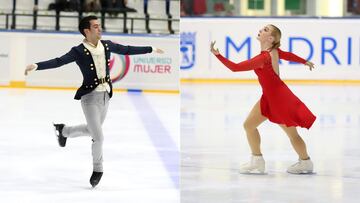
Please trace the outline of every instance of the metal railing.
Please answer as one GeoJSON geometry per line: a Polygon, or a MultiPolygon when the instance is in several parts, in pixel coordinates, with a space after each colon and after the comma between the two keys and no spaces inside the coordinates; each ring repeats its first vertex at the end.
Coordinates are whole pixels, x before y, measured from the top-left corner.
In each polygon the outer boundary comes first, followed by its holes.
{"type": "MultiPolygon", "coordinates": [[[[174,22],[180,22],[180,19],[173,19],[171,15],[167,15],[167,18],[152,18],[147,15],[143,18],[139,17],[127,17],[127,11],[119,10],[112,10],[123,14],[123,17],[113,17],[105,15],[108,10],[103,10],[98,17],[101,19],[102,29],[106,32],[106,19],[123,19],[123,28],[122,33],[129,33],[128,24],[127,26],[127,21],[130,20],[130,33],[134,33],[134,21],[139,20],[143,20],[145,23],[144,31],[147,33],[151,33],[152,31],[150,28],[150,22],[160,21],[161,22],[167,22],[167,28],[164,29],[164,33],[174,34],[177,29],[178,32],[179,28],[174,30],[173,25],[174,22]]],[[[55,17],[55,25],[54,30],[59,31],[60,29],[60,19],[65,18],[77,18],[79,21],[82,17],[84,12],[81,12],[76,16],[61,15],[61,11],[56,11],[56,15],[46,14],[40,14],[36,11],[34,11],[33,14],[17,14],[16,12],[0,14],[0,16],[5,16],[5,29],[16,29],[17,25],[16,17],[21,16],[33,17],[33,22],[32,29],[37,31],[38,27],[38,23],[37,22],[39,18],[46,17],[55,17]],[[10,23],[10,18],[12,19],[11,24],[10,23]]]]}

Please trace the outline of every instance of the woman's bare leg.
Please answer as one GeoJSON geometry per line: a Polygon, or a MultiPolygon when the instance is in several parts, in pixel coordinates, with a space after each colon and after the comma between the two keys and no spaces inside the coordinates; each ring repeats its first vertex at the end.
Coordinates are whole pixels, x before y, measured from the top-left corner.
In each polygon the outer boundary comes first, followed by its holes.
{"type": "Polygon", "coordinates": [[[290,140],[293,147],[301,160],[305,160],[309,159],[309,157],[306,149],[306,145],[302,138],[299,135],[297,131],[296,127],[287,127],[284,125],[279,125],[286,133],[288,136],[290,140]]]}
{"type": "Polygon", "coordinates": [[[260,148],[260,144],[261,140],[259,133],[257,129],[258,126],[267,119],[267,118],[262,115],[261,112],[260,105],[260,101],[258,101],[254,106],[253,108],[249,114],[243,125],[247,135],[247,139],[251,149],[253,155],[262,155],[260,148]]]}

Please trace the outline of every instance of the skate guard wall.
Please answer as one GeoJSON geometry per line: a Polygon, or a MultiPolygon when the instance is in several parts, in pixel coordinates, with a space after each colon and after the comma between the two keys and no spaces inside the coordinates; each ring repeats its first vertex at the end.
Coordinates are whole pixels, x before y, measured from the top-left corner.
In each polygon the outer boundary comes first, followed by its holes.
{"type": "MultiPolygon", "coordinates": [[[[31,87],[56,87],[75,88],[81,85],[82,81],[82,76],[80,70],[75,62],[63,66],[59,68],[54,69],[31,72],[29,76],[25,77],[24,72],[26,65],[59,57],[68,52],[74,46],[76,46],[82,42],[83,38],[81,34],[61,33],[42,33],[20,32],[0,32],[0,42],[2,45],[0,48],[0,85],[4,86],[14,83],[18,84],[25,82],[24,86],[31,87]]],[[[110,62],[111,72],[114,87],[117,89],[175,91],[178,91],[179,65],[178,54],[179,46],[179,36],[133,35],[108,35],[104,34],[103,39],[112,41],[123,45],[144,46],[151,46],[163,49],[165,54],[155,54],[155,53],[140,55],[125,56],[112,53],[110,62]]]]}
{"type": "Polygon", "coordinates": [[[346,19],[342,18],[332,19],[306,18],[181,18],[180,48],[181,52],[180,57],[181,71],[180,75],[183,80],[196,81],[196,79],[213,79],[217,80],[221,79],[240,80],[257,79],[254,71],[234,73],[229,70],[216,59],[210,52],[210,42],[216,40],[216,46],[224,56],[237,63],[252,57],[260,53],[260,45],[256,38],[259,30],[268,24],[274,24],[282,30],[281,49],[285,51],[290,51],[302,57],[315,63],[316,69],[310,72],[307,67],[301,64],[292,64],[281,59],[280,71],[282,79],[293,80],[313,80],[318,81],[341,80],[355,80],[360,81],[360,39],[359,35],[360,31],[360,19],[346,19]]]}

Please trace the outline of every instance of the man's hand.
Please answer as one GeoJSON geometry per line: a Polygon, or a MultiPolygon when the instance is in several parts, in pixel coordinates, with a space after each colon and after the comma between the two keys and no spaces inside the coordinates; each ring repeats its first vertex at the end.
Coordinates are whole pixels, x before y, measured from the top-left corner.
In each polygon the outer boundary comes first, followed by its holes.
{"type": "Polygon", "coordinates": [[[316,68],[314,67],[314,63],[313,63],[309,61],[308,60],[305,64],[307,67],[308,65],[311,72],[312,70],[312,69],[316,68]]]}
{"type": "Polygon", "coordinates": [[[211,41],[210,50],[214,55],[216,55],[220,54],[219,51],[219,50],[217,47],[215,50],[214,46],[216,42],[217,41],[213,41],[212,43],[211,41]]]}
{"type": "Polygon", "coordinates": [[[27,76],[30,71],[32,71],[38,67],[34,64],[30,64],[29,66],[28,64],[25,70],[25,75],[27,76]]]}
{"type": "Polygon", "coordinates": [[[164,52],[164,51],[158,48],[155,48],[154,53],[163,54],[164,52]]]}

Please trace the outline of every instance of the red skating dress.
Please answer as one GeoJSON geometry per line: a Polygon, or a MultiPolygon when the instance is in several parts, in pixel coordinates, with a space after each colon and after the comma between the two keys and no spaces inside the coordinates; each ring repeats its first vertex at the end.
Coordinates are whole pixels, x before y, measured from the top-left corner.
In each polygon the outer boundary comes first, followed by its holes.
{"type": "MultiPolygon", "coordinates": [[[[262,50],[260,54],[246,61],[241,62],[237,64],[232,62],[220,55],[215,55],[224,65],[234,72],[243,71],[254,70],[258,78],[258,80],[262,88],[263,93],[260,100],[261,111],[262,115],[268,118],[272,122],[279,124],[283,124],[289,127],[292,126],[298,126],[310,129],[316,118],[301,100],[296,96],[291,91],[275,72],[273,69],[269,52],[262,50]]],[[[279,58],[286,60],[306,64],[305,60],[290,52],[285,52],[277,48],[279,54],[279,58]]]]}

